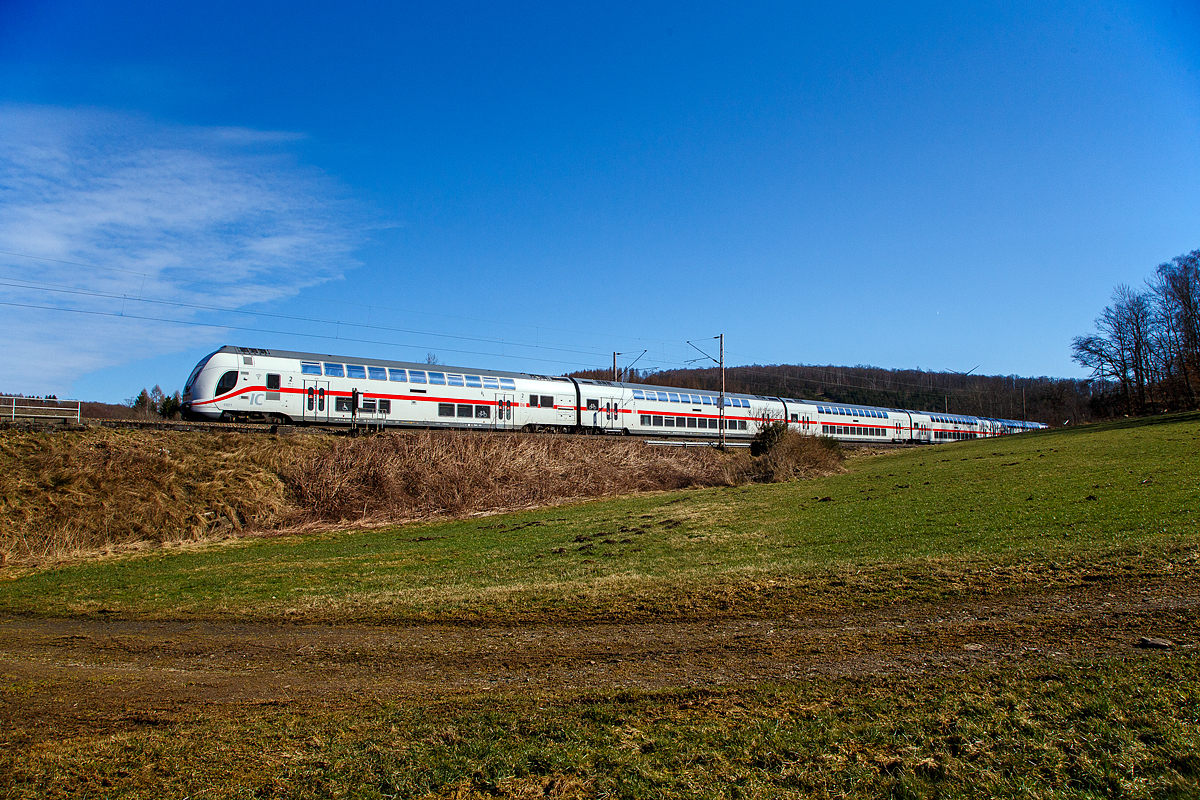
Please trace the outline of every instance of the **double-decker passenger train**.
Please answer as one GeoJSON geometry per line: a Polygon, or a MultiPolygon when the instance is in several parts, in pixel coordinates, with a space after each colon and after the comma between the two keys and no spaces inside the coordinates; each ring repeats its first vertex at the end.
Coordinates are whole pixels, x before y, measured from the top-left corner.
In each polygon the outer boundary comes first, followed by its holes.
{"type": "Polygon", "coordinates": [[[1010,434],[1047,427],[1038,423],[733,393],[681,389],[670,387],[295,352],[226,346],[200,361],[187,380],[182,399],[185,417],[196,419],[330,425],[368,424],[390,427],[582,432],[635,435],[665,439],[717,441],[723,432],[728,440],[749,440],[765,422],[786,421],[790,429],[856,443],[937,443],[1010,434]]]}

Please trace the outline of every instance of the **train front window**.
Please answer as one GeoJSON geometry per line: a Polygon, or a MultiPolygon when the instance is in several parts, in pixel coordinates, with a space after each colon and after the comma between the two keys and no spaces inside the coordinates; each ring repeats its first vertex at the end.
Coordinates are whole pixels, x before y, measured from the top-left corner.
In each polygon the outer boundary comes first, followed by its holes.
{"type": "Polygon", "coordinates": [[[219,396],[230,391],[236,386],[238,378],[238,372],[234,369],[223,374],[216,387],[215,396],[219,396]]]}

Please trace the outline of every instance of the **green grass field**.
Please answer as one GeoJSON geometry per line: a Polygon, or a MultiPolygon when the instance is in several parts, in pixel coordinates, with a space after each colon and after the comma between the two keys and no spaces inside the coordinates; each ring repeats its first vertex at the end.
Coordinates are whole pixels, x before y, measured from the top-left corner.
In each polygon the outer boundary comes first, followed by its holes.
{"type": "Polygon", "coordinates": [[[100,613],[157,617],[302,620],[464,620],[494,622],[562,620],[611,620],[775,613],[798,604],[882,603],[1015,588],[1026,577],[1034,581],[1078,580],[1082,574],[1150,562],[1195,559],[1200,498],[1200,417],[1186,417],[975,441],[851,459],[848,474],[810,481],[657,494],[508,515],[386,529],[252,540],[82,563],[23,574],[0,584],[0,611],[61,615],[100,613]]]}
{"type": "MultiPolygon", "coordinates": [[[[803,482],[655,494],[468,520],[175,548],[6,574],[0,585],[0,613],[35,620],[41,616],[250,621],[270,624],[435,622],[585,626],[601,621],[707,620],[879,609],[899,601],[953,608],[960,598],[1033,596],[1102,579],[1141,588],[1169,575],[1181,586],[1200,578],[1200,415],[1190,414],[854,457],[846,474],[803,482]]],[[[56,691],[55,679],[19,678],[0,669],[0,705],[11,729],[0,734],[0,797],[264,797],[977,798],[1200,798],[1200,656],[1192,643],[1166,652],[1126,648],[1091,660],[1045,653],[1010,662],[948,660],[939,668],[655,690],[511,689],[413,698],[350,693],[336,702],[271,702],[181,709],[164,725],[151,715],[107,720],[118,732],[55,731],[24,711],[56,691]]],[[[1176,615],[1199,634],[1196,612],[1176,615]]]]}

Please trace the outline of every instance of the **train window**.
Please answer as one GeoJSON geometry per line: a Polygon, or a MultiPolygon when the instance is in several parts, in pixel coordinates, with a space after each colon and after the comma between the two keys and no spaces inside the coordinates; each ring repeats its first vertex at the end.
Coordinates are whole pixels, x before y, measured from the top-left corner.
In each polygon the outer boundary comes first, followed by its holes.
{"type": "Polygon", "coordinates": [[[438,413],[439,417],[454,417],[455,413],[455,405],[447,403],[438,403],[438,413]]]}
{"type": "Polygon", "coordinates": [[[705,405],[712,405],[712,398],[706,395],[701,397],[701,402],[705,405]]]}
{"type": "Polygon", "coordinates": [[[362,401],[361,410],[367,412],[375,412],[376,408],[376,399],[363,399],[362,401]]]}
{"type": "Polygon", "coordinates": [[[680,400],[678,393],[670,392],[668,395],[669,401],[678,403],[680,400]]]}
{"type": "Polygon", "coordinates": [[[301,373],[307,375],[322,375],[321,364],[312,362],[305,362],[301,361],[301,373]]]}
{"type": "Polygon", "coordinates": [[[647,400],[659,400],[657,392],[648,390],[645,392],[647,400]]]}
{"type": "Polygon", "coordinates": [[[687,418],[687,427],[692,428],[697,428],[697,423],[696,418],[687,418]]]}
{"type": "Polygon", "coordinates": [[[446,385],[446,380],[445,373],[429,371],[428,373],[428,380],[429,384],[440,385],[446,385]]]}
{"type": "Polygon", "coordinates": [[[426,384],[426,375],[424,371],[418,370],[408,370],[409,382],[416,384],[426,384]]]}
{"type": "Polygon", "coordinates": [[[642,390],[632,389],[633,398],[641,400],[642,399],[646,399],[642,390]]]}
{"type": "Polygon", "coordinates": [[[747,422],[744,420],[738,420],[738,428],[741,430],[747,430],[747,422]]]}
{"type": "Polygon", "coordinates": [[[494,377],[486,377],[486,376],[482,378],[483,388],[499,389],[499,384],[498,379],[494,377]]]}
{"type": "Polygon", "coordinates": [[[546,408],[554,408],[554,400],[553,396],[541,396],[541,401],[540,406],[546,408]]]}
{"type": "Polygon", "coordinates": [[[335,411],[349,413],[352,409],[352,402],[351,398],[345,397],[335,397],[335,411]]]}
{"type": "Polygon", "coordinates": [[[640,424],[643,426],[649,426],[651,423],[651,415],[640,415],[640,424]]]}
{"type": "Polygon", "coordinates": [[[267,374],[266,387],[269,390],[280,390],[280,380],[281,376],[278,374],[267,374]]]}
{"type": "Polygon", "coordinates": [[[346,365],[346,377],[351,378],[366,379],[366,370],[364,366],[360,365],[346,365]]]}
{"type": "Polygon", "coordinates": [[[686,417],[676,417],[676,427],[686,427],[686,417]]]}
{"type": "Polygon", "coordinates": [[[586,402],[587,410],[592,411],[597,411],[599,407],[599,401],[596,399],[588,399],[586,402]]]}
{"type": "Polygon", "coordinates": [[[482,388],[482,382],[480,376],[465,375],[466,387],[478,388],[482,388]]]}
{"type": "Polygon", "coordinates": [[[231,390],[237,385],[238,371],[228,371],[222,375],[217,385],[215,395],[218,396],[231,390]]]}
{"type": "Polygon", "coordinates": [[[652,426],[664,426],[664,417],[656,415],[652,417],[652,426]]]}
{"type": "Polygon", "coordinates": [[[382,367],[370,366],[367,369],[369,378],[372,380],[385,381],[388,379],[386,369],[382,367]]]}
{"type": "Polygon", "coordinates": [[[451,386],[457,386],[461,387],[464,386],[464,377],[461,375],[447,374],[447,384],[451,386]]]}
{"type": "Polygon", "coordinates": [[[506,390],[511,390],[515,391],[515,383],[513,379],[499,378],[500,388],[506,390]]]}
{"type": "Polygon", "coordinates": [[[390,414],[391,410],[390,400],[386,399],[380,399],[378,402],[378,409],[381,414],[390,414]]]}
{"type": "Polygon", "coordinates": [[[334,377],[344,377],[344,369],[342,364],[326,363],[324,364],[325,372],[324,371],[325,376],[334,377]]]}
{"type": "Polygon", "coordinates": [[[490,407],[485,405],[475,405],[475,418],[480,419],[490,419],[491,416],[490,411],[490,407]]]}
{"type": "Polygon", "coordinates": [[[457,417],[462,418],[470,418],[474,416],[473,406],[465,404],[457,404],[457,417]]]}
{"type": "Polygon", "coordinates": [[[387,368],[388,377],[390,381],[399,382],[403,382],[407,381],[406,369],[387,368]]]}

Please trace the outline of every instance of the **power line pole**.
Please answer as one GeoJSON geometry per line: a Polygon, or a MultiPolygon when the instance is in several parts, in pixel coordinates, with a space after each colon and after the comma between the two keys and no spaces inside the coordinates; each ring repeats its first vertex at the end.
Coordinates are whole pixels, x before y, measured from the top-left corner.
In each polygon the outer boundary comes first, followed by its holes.
{"type": "Polygon", "coordinates": [[[726,435],[725,402],[726,386],[725,377],[723,333],[713,338],[718,339],[720,343],[719,358],[714,358],[691,341],[686,343],[702,354],[707,361],[718,364],[721,372],[721,390],[719,400],[719,446],[724,451],[726,447],[726,435]]]}
{"type": "Polygon", "coordinates": [[[613,354],[612,375],[613,382],[617,382],[617,354],[614,350],[613,354]]]}
{"type": "Polygon", "coordinates": [[[724,411],[725,407],[725,394],[726,390],[725,379],[725,373],[723,351],[723,333],[719,335],[720,347],[720,356],[719,363],[721,374],[721,402],[719,423],[720,441],[720,446],[723,451],[726,449],[726,436],[724,411]]]}

